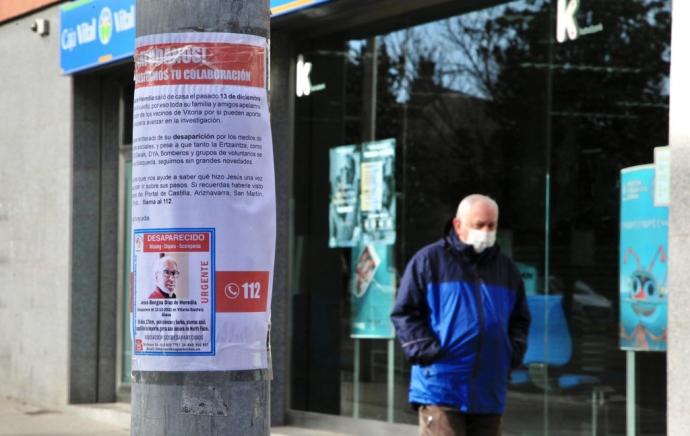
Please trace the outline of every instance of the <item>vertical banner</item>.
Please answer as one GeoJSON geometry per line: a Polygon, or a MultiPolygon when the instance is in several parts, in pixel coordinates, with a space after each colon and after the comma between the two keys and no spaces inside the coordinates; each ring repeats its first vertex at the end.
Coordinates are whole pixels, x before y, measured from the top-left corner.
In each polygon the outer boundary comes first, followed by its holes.
{"type": "Polygon", "coordinates": [[[265,82],[267,59],[266,39],[254,36],[224,33],[176,33],[144,36],[136,39],[132,200],[133,255],[132,260],[132,309],[133,371],[208,371],[268,368],[267,338],[269,322],[275,240],[275,197],[272,143],[265,82]]]}
{"type": "Polygon", "coordinates": [[[329,219],[329,247],[352,247],[358,244],[360,236],[360,223],[358,194],[360,179],[360,155],[355,144],[330,148],[330,166],[329,170],[330,188],[329,219]]]}
{"type": "Polygon", "coordinates": [[[642,165],[621,170],[620,269],[620,347],[627,350],[648,351],[665,351],[667,346],[667,316],[668,294],[667,282],[668,252],[668,206],[655,206],[655,172],[654,165],[642,165]]]}
{"type": "Polygon", "coordinates": [[[392,266],[393,248],[389,245],[370,243],[353,248],[352,253],[353,272],[351,282],[351,309],[352,313],[351,338],[394,338],[394,332],[390,317],[394,302],[396,285],[395,280],[395,270],[392,266]]]}
{"type": "Polygon", "coordinates": [[[361,183],[360,203],[361,211],[364,243],[375,242],[389,245],[395,243],[396,235],[395,231],[396,215],[395,180],[395,139],[387,139],[362,144],[361,183]]]}

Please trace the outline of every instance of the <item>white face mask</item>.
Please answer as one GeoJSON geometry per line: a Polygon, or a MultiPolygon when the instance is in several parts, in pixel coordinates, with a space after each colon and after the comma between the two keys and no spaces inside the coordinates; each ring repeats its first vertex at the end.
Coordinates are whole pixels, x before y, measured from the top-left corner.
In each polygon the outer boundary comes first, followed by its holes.
{"type": "Polygon", "coordinates": [[[496,238],[496,231],[485,231],[474,229],[469,229],[467,240],[465,243],[469,245],[472,245],[477,253],[482,253],[485,249],[493,246],[495,242],[496,238]]]}

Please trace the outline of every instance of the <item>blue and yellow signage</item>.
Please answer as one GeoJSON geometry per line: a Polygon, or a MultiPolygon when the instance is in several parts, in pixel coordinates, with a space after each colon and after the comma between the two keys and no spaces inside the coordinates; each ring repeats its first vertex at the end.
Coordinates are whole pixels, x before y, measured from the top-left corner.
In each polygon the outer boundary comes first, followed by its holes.
{"type": "Polygon", "coordinates": [[[289,13],[301,9],[314,6],[318,4],[324,3],[331,0],[271,0],[270,5],[271,13],[273,17],[289,13]]]}
{"type": "Polygon", "coordinates": [[[60,13],[60,65],[63,74],[67,74],[126,58],[132,56],[134,51],[135,29],[135,0],[79,0],[62,5],[60,13]]]}
{"type": "MultiPolygon", "coordinates": [[[[60,13],[60,66],[63,74],[73,73],[131,57],[134,52],[136,32],[135,28],[136,0],[76,0],[62,5],[60,13]]],[[[279,16],[324,3],[332,0],[270,0],[270,6],[272,17],[279,16]]]]}

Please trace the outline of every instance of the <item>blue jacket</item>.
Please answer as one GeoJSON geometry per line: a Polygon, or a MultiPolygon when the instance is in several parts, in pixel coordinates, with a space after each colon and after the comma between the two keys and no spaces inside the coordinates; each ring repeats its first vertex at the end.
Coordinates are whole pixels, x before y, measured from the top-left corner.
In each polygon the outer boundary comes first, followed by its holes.
{"type": "Polygon", "coordinates": [[[495,246],[477,254],[472,247],[461,242],[454,231],[450,230],[446,237],[419,250],[408,264],[402,279],[391,317],[404,352],[412,365],[408,400],[414,405],[427,404],[451,406],[464,413],[503,414],[505,407],[505,396],[511,368],[520,365],[525,351],[530,317],[524,294],[524,284],[514,263],[495,246]]]}

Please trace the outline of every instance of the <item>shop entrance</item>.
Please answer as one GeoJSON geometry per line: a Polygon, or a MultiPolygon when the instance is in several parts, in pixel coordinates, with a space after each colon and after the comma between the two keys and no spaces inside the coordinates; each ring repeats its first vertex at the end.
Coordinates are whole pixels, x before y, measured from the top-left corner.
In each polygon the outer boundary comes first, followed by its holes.
{"type": "Polygon", "coordinates": [[[127,235],[129,202],[127,197],[131,180],[131,148],[133,73],[131,64],[122,64],[102,71],[73,75],[74,96],[72,257],[72,293],[70,341],[70,403],[110,402],[129,398],[129,323],[128,284],[127,235]]]}
{"type": "MultiPolygon", "coordinates": [[[[491,2],[460,15],[438,15],[436,20],[419,24],[413,13],[380,26],[353,27],[342,33],[298,42],[295,53],[309,69],[309,93],[296,97],[292,318],[292,405],[293,409],[412,424],[418,420],[406,401],[409,370],[397,343],[385,335],[363,337],[361,323],[381,321],[390,301],[380,297],[363,320],[357,293],[363,247],[378,243],[373,278],[367,285],[395,286],[407,262],[418,249],[440,238],[461,197],[477,191],[492,196],[500,204],[499,244],[517,263],[523,275],[534,322],[524,367],[512,373],[504,428],[514,434],[620,434],[626,430],[626,356],[619,346],[619,291],[620,169],[653,161],[653,148],[667,144],[670,28],[670,2],[621,1],[593,2],[578,18],[582,27],[602,30],[559,44],[555,38],[556,2],[532,1],[491,2]],[[372,163],[363,156],[371,141],[393,143],[392,182],[385,181],[385,164],[381,164],[380,190],[393,187],[395,208],[393,238],[383,241],[367,232],[363,211],[372,163]],[[346,167],[348,152],[354,159],[357,195],[350,205],[336,170],[346,167]],[[334,227],[342,220],[351,220],[350,226],[334,227]]],[[[637,353],[639,433],[665,434],[665,354],[637,353]]]]}

